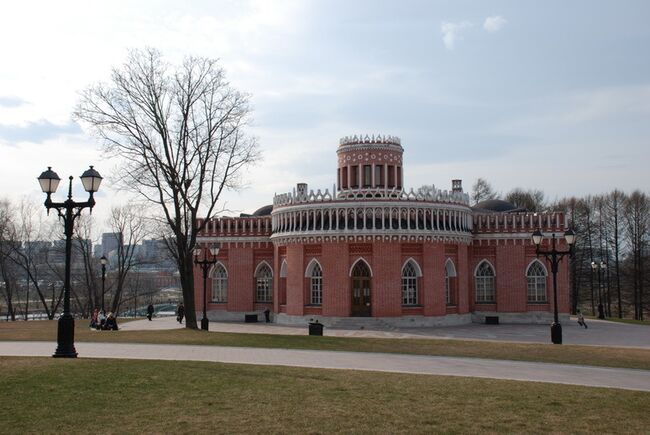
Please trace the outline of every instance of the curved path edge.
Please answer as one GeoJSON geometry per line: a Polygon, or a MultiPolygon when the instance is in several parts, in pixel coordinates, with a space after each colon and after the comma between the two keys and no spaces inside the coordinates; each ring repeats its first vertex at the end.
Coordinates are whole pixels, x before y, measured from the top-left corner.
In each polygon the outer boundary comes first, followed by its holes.
{"type": "MultiPolygon", "coordinates": [[[[108,358],[154,360],[198,361],[245,364],[287,366],[311,368],[339,369],[486,378],[522,381],[529,381],[624,389],[650,392],[650,371],[645,370],[517,361],[469,358],[335,351],[279,349],[188,345],[77,342],[75,346],[80,358],[108,358]]],[[[0,356],[51,356],[57,345],[53,342],[16,342],[2,341],[0,345],[0,356]]]]}

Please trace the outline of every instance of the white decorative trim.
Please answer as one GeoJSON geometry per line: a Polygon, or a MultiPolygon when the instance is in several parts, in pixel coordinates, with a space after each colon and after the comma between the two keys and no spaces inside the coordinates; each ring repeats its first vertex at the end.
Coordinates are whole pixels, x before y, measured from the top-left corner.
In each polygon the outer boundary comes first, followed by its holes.
{"type": "Polygon", "coordinates": [[[494,273],[493,277],[496,278],[497,274],[496,273],[496,269],[492,263],[488,260],[484,258],[477,263],[477,264],[474,269],[472,277],[476,278],[474,277],[478,276],[476,274],[478,269],[483,262],[488,263],[492,269],[493,273],[494,273]]]}
{"type": "Polygon", "coordinates": [[[548,270],[543,262],[542,263],[539,259],[535,258],[529,263],[525,270],[525,277],[528,277],[528,273],[531,266],[535,263],[539,263],[541,266],[544,272],[544,276],[547,277],[549,276],[548,271],[548,270]]]}
{"type": "Polygon", "coordinates": [[[403,264],[401,270],[403,276],[403,271],[405,267],[409,262],[413,263],[414,267],[416,271],[416,277],[422,277],[423,273],[421,268],[417,261],[411,257],[409,257],[403,264]]]}
{"type": "Polygon", "coordinates": [[[227,279],[228,277],[228,270],[222,261],[217,261],[211,268],[209,272],[209,278],[214,278],[214,276],[213,276],[218,266],[220,266],[224,269],[226,276],[227,279]]]}
{"type": "Polygon", "coordinates": [[[311,278],[313,271],[313,269],[317,264],[320,268],[322,272],[322,267],[318,260],[314,257],[309,263],[306,268],[304,277],[307,278],[311,278]]]}
{"type": "Polygon", "coordinates": [[[454,278],[452,277],[457,277],[457,273],[454,262],[453,261],[451,258],[447,258],[445,262],[445,271],[449,272],[448,271],[448,265],[451,265],[451,267],[453,275],[451,274],[447,274],[447,277],[454,278]]]}
{"type": "Polygon", "coordinates": [[[349,270],[349,277],[352,277],[352,272],[357,263],[360,261],[364,262],[368,268],[370,272],[370,277],[373,277],[374,275],[372,271],[372,269],[369,263],[364,258],[360,256],[352,263],[352,265],[349,270]]]}
{"type": "Polygon", "coordinates": [[[267,266],[269,269],[271,273],[271,278],[273,277],[274,271],[273,273],[273,269],[271,266],[266,260],[263,260],[259,262],[255,269],[254,276],[255,277],[257,278],[259,271],[263,264],[267,266]]]}
{"type": "Polygon", "coordinates": [[[287,267],[288,267],[286,259],[283,259],[281,265],[280,269],[280,273],[279,277],[282,278],[286,278],[287,274],[287,267]]]}

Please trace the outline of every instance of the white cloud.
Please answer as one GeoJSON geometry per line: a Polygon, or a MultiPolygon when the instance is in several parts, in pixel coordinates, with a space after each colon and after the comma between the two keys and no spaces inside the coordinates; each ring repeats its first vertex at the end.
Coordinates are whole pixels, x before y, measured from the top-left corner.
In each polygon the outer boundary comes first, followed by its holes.
{"type": "Polygon", "coordinates": [[[483,27],[486,31],[491,33],[499,31],[508,21],[500,15],[496,15],[492,16],[486,18],[484,22],[483,27]]]}
{"type": "Polygon", "coordinates": [[[462,34],[464,30],[471,27],[472,23],[467,21],[463,21],[459,23],[446,22],[442,22],[441,27],[441,32],[443,35],[443,42],[448,51],[454,50],[456,41],[458,40],[462,40],[462,34]]]}

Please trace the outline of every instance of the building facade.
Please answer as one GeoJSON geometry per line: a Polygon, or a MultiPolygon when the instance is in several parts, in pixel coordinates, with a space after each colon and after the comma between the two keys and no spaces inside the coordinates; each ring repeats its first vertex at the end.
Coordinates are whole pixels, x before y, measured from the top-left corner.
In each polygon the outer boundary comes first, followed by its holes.
{"type": "MultiPolygon", "coordinates": [[[[548,323],[552,320],[553,293],[550,269],[543,258],[537,259],[530,235],[538,227],[546,234],[556,234],[561,248],[566,224],[562,213],[527,213],[501,201],[487,201],[472,208],[459,180],[452,180],[451,190],[425,189],[407,191],[403,186],[403,147],[396,136],[365,136],[343,137],[337,150],[338,166],[333,190],[311,190],[302,182],[290,193],[275,195],[272,206],[263,207],[251,215],[214,218],[206,223],[198,238],[200,246],[221,248],[207,282],[207,316],[213,320],[243,320],[245,314],[271,311],[274,322],[300,325],[314,318],[326,325],[344,324],[354,317],[396,326],[432,326],[485,321],[486,316],[498,316],[500,322],[548,323]]],[[[567,318],[569,308],[567,263],[562,263],[558,276],[558,306],[562,317],[567,318]]],[[[203,290],[202,271],[195,268],[195,311],[202,312],[203,290]]]]}

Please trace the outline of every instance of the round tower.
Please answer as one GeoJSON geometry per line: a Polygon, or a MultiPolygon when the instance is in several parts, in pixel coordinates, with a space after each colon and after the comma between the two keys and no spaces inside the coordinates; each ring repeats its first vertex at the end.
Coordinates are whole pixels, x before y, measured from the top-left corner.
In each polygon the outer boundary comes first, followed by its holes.
{"type": "Polygon", "coordinates": [[[402,162],[403,150],[400,139],[394,136],[368,135],[355,135],[343,137],[340,142],[337,152],[338,161],[337,178],[337,187],[339,191],[366,189],[396,189],[401,190],[403,186],[403,177],[402,162]]]}

